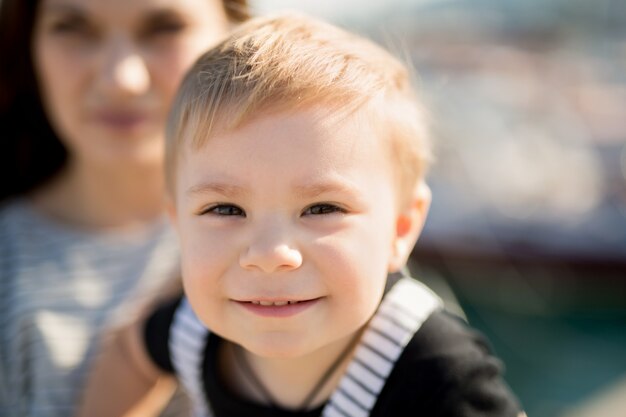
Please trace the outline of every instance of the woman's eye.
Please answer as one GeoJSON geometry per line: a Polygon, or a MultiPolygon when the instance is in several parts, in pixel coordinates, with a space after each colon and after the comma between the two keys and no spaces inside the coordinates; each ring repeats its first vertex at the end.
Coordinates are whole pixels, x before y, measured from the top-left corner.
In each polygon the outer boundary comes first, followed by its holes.
{"type": "Polygon", "coordinates": [[[212,206],[205,210],[203,210],[201,214],[211,214],[219,216],[241,216],[245,217],[245,212],[240,208],[234,205],[226,204],[220,204],[218,205],[212,206]]]}
{"type": "Polygon", "coordinates": [[[69,18],[62,20],[60,20],[51,25],[52,32],[59,34],[79,35],[90,36],[94,36],[95,32],[91,26],[83,19],[79,18],[69,18]]]}
{"type": "Polygon", "coordinates": [[[186,23],[179,20],[173,19],[167,19],[157,19],[149,23],[142,31],[141,36],[147,39],[164,36],[175,35],[182,31],[187,27],[186,23]]]}
{"type": "Polygon", "coordinates": [[[319,215],[330,214],[338,212],[345,212],[345,210],[335,205],[331,204],[325,204],[316,204],[309,207],[302,213],[305,215],[319,215]]]}

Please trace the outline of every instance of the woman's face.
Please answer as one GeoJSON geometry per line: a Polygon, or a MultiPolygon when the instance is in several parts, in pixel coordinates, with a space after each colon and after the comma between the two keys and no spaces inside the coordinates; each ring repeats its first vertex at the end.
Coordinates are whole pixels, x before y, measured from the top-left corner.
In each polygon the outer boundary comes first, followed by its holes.
{"type": "Polygon", "coordinates": [[[151,165],[160,164],[163,154],[163,132],[169,106],[185,71],[201,53],[227,31],[229,25],[221,0],[41,0],[35,20],[32,51],[35,70],[44,106],[52,124],[74,160],[90,166],[118,166],[122,164],[151,165]]]}

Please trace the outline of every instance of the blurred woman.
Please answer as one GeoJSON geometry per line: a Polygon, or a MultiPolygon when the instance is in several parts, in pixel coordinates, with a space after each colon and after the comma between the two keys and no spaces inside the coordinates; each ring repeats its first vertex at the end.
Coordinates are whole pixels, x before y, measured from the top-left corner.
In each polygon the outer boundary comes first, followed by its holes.
{"type": "Polygon", "coordinates": [[[0,0],[0,138],[0,416],[71,416],[102,330],[131,319],[170,282],[178,268],[176,242],[164,217],[162,165],[164,124],[168,108],[183,73],[203,50],[223,35],[234,24],[247,18],[247,0],[0,0]]]}

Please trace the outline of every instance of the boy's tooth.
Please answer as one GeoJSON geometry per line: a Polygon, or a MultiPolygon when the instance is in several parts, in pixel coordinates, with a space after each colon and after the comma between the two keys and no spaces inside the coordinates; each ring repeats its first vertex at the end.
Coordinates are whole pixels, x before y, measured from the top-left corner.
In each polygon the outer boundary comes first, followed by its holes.
{"type": "Polygon", "coordinates": [[[271,305],[280,306],[284,306],[290,304],[295,304],[299,302],[300,301],[278,301],[274,302],[270,301],[258,301],[254,300],[256,301],[251,301],[252,304],[266,306],[273,306],[271,305]]]}

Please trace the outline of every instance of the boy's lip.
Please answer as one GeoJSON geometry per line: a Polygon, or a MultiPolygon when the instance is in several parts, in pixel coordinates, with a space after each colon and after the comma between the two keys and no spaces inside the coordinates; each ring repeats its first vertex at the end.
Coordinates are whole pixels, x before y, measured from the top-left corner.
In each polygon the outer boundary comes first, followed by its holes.
{"type": "Polygon", "coordinates": [[[264,317],[288,317],[299,313],[317,304],[323,297],[319,297],[317,298],[301,300],[287,299],[255,299],[247,301],[237,300],[232,300],[248,311],[256,315],[264,317]]]}

